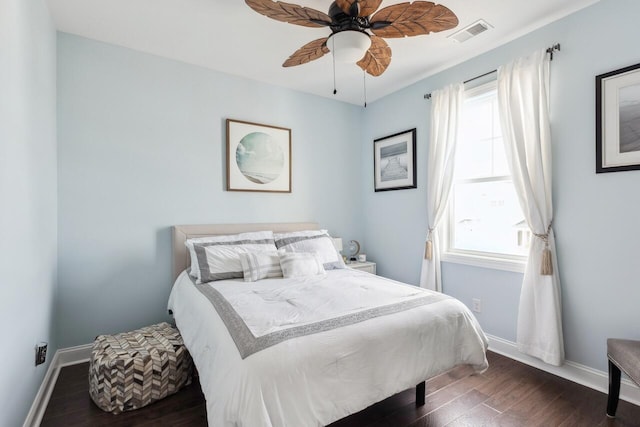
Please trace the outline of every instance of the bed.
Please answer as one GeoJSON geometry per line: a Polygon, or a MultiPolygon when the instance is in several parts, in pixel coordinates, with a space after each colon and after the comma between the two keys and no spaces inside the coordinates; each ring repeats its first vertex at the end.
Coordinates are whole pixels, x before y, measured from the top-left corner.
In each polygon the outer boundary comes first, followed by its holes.
{"type": "Polygon", "coordinates": [[[220,280],[196,285],[186,271],[191,260],[184,243],[191,238],[267,230],[283,232],[319,229],[316,223],[266,223],[260,224],[204,225],[174,226],[173,231],[174,282],[168,307],[199,372],[201,386],[206,399],[209,426],[291,427],[327,425],[417,384],[417,404],[424,404],[424,381],[461,364],[469,364],[479,373],[487,368],[486,352],[487,340],[475,318],[462,303],[450,297],[352,269],[336,269],[317,276],[298,278],[268,278],[254,282],[245,282],[241,279],[220,280]]]}

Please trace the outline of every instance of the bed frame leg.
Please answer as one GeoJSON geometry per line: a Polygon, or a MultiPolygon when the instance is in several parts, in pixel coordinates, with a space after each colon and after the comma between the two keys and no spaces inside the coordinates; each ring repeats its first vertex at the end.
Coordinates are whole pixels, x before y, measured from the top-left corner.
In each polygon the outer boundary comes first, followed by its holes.
{"type": "Polygon", "coordinates": [[[416,404],[416,407],[423,406],[425,403],[426,386],[425,381],[422,382],[416,385],[416,396],[415,400],[416,404]]]}

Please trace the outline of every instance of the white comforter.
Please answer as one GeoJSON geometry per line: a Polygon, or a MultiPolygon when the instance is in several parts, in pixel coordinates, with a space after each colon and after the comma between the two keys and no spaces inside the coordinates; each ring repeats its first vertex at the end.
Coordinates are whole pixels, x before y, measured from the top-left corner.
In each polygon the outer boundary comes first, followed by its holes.
{"type": "MultiPolygon", "coordinates": [[[[417,384],[458,364],[471,364],[479,371],[486,369],[487,340],[473,316],[461,302],[452,298],[434,298],[435,302],[393,314],[383,315],[346,326],[284,341],[242,359],[232,338],[210,302],[183,272],[174,285],[168,304],[199,372],[201,385],[207,402],[208,424],[215,427],[230,426],[258,427],[282,426],[297,427],[326,425],[417,384]]],[[[255,336],[320,321],[335,315],[352,313],[365,308],[362,301],[374,307],[422,296],[428,291],[355,270],[330,270],[326,276],[301,279],[269,279],[251,283],[239,281],[223,281],[210,283],[232,303],[255,336]]]]}

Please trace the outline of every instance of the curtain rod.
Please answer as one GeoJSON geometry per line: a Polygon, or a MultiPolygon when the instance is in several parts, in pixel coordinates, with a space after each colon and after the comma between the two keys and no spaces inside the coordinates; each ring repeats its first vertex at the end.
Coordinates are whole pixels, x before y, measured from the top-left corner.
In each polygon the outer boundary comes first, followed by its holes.
{"type": "MultiPolygon", "coordinates": [[[[559,43],[557,43],[546,49],[546,52],[550,55],[550,59],[552,62],[554,54],[554,51],[560,51],[561,47],[559,43]]],[[[497,69],[495,69],[467,80],[462,83],[466,84],[473,81],[492,74],[497,72],[497,69]]],[[[431,97],[431,93],[428,93],[424,95],[424,99],[430,99],[431,97]]]]}

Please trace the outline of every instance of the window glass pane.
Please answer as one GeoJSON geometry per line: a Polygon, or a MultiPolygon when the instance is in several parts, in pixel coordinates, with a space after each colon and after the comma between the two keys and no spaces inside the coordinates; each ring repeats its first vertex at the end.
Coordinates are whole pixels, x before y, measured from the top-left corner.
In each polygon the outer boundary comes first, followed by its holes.
{"type": "Polygon", "coordinates": [[[501,137],[501,132],[496,127],[498,115],[496,91],[490,90],[479,95],[465,99],[458,137],[458,143],[456,157],[456,179],[465,179],[482,178],[505,175],[503,168],[506,164],[503,152],[497,152],[495,145],[502,143],[494,140],[501,137]]]}
{"type": "Polygon", "coordinates": [[[501,124],[499,118],[499,110],[497,96],[497,91],[491,91],[492,99],[492,105],[494,116],[492,123],[493,129],[493,133],[494,137],[502,137],[502,133],[501,124]]]}
{"type": "Polygon", "coordinates": [[[465,130],[472,136],[478,139],[487,139],[492,137],[494,132],[493,125],[493,105],[491,98],[482,97],[480,98],[474,98],[465,101],[463,108],[464,108],[463,117],[465,130]]]}
{"type": "Polygon", "coordinates": [[[452,238],[452,245],[455,249],[527,256],[530,238],[531,234],[520,209],[512,181],[494,181],[492,182],[460,183],[455,185],[453,191],[454,206],[452,238]]]}
{"type": "Polygon", "coordinates": [[[510,171],[508,167],[504,145],[502,138],[497,138],[493,140],[493,161],[492,176],[506,176],[510,175],[510,171]]]}
{"type": "Polygon", "coordinates": [[[456,164],[455,173],[456,179],[467,179],[490,176],[492,175],[491,167],[492,159],[492,142],[490,139],[484,140],[480,140],[468,138],[461,138],[458,142],[456,157],[456,164]]]}

